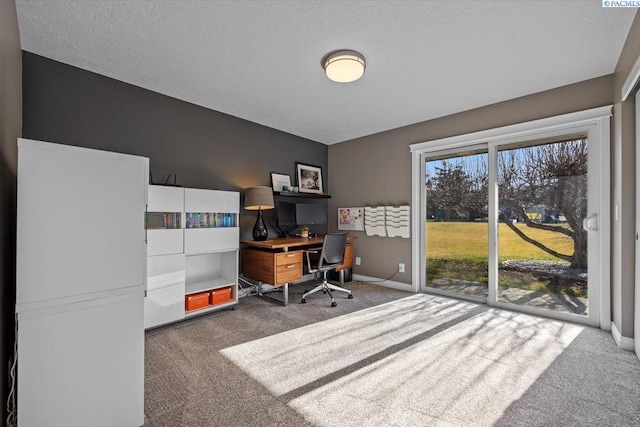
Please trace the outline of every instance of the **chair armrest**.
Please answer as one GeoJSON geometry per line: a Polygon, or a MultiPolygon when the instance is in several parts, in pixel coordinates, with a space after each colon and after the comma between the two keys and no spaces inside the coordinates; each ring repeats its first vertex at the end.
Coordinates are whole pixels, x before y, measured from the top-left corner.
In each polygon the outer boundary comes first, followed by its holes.
{"type": "Polygon", "coordinates": [[[308,269],[309,273],[314,273],[318,271],[317,267],[316,269],[314,269],[312,268],[310,258],[310,254],[317,254],[321,251],[315,250],[304,250],[304,252],[306,255],[308,269]]]}

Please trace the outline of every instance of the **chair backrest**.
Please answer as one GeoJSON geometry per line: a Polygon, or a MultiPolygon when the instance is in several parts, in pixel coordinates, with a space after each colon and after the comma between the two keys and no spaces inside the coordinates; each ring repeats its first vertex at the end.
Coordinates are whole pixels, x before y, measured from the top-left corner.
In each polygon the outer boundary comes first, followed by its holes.
{"type": "Polygon", "coordinates": [[[333,233],[325,235],[318,268],[321,268],[325,265],[338,265],[344,263],[344,257],[347,241],[347,233],[333,233]]]}

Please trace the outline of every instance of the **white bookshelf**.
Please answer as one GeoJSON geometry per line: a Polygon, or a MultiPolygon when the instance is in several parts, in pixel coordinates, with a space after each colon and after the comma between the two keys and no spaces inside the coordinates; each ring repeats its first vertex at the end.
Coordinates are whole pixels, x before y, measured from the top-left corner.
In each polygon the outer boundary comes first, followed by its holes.
{"type": "Polygon", "coordinates": [[[239,193],[235,192],[158,186],[151,185],[149,189],[149,199],[147,225],[149,286],[145,300],[145,329],[181,320],[185,318],[235,306],[238,300],[237,283],[239,236],[238,218],[239,210],[239,193]],[[231,301],[191,311],[185,310],[185,296],[219,289],[226,287],[231,288],[231,301]]]}

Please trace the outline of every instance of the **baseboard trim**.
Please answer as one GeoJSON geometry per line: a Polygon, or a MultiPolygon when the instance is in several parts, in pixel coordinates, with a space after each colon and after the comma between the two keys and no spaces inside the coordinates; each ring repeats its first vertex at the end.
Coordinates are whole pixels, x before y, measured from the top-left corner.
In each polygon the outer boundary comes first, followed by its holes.
{"type": "Polygon", "coordinates": [[[611,332],[614,339],[619,348],[629,351],[634,351],[634,339],[632,338],[622,336],[615,323],[611,321],[611,332]]]}
{"type": "Polygon", "coordinates": [[[369,283],[394,289],[406,291],[413,292],[413,285],[408,283],[386,280],[379,278],[361,275],[357,274],[353,274],[352,277],[355,281],[356,280],[369,283]]]}

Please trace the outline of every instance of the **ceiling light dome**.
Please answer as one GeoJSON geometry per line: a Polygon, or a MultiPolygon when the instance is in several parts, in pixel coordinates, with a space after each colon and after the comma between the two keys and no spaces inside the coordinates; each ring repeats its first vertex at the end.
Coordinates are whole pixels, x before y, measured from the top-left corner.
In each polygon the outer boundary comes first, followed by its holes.
{"type": "Polygon", "coordinates": [[[330,53],[325,56],[322,61],[322,65],[328,78],[336,82],[344,83],[356,81],[364,74],[366,64],[364,56],[358,52],[353,50],[339,50],[330,53]]]}

